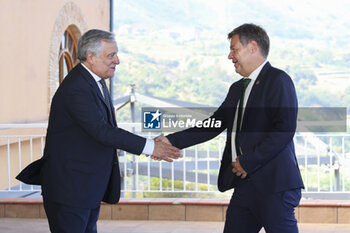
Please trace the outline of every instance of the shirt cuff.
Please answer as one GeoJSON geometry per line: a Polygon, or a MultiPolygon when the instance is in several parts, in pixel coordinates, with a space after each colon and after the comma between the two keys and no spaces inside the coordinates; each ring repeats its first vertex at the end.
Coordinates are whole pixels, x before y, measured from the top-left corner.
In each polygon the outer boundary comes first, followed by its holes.
{"type": "Polygon", "coordinates": [[[155,144],[153,139],[146,139],[146,142],[142,152],[142,154],[151,155],[153,154],[155,144]]]}

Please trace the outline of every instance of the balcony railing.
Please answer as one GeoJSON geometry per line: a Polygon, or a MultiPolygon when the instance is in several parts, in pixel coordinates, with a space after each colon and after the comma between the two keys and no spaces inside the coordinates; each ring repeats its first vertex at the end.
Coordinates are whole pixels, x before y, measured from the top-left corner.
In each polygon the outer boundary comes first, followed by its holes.
{"type": "MultiPolygon", "coordinates": [[[[191,193],[218,193],[216,185],[221,158],[227,135],[222,134],[210,141],[182,150],[183,158],[172,163],[155,161],[145,156],[136,156],[124,151],[118,151],[122,182],[122,194],[134,196],[155,193],[177,193],[187,195],[191,193]]],[[[329,199],[348,199],[350,195],[350,134],[327,134],[297,133],[294,139],[296,147],[297,158],[305,186],[303,197],[309,197],[329,199]]],[[[29,163],[41,157],[45,141],[45,136],[42,132],[37,134],[22,134],[18,132],[14,134],[0,135],[0,196],[23,196],[40,195],[40,186],[25,185],[16,180],[15,176],[29,163]]],[[[11,129],[46,128],[47,124],[7,124],[0,126],[0,133],[11,129]]],[[[119,124],[120,127],[152,139],[156,134],[141,132],[139,124],[119,124]]]]}

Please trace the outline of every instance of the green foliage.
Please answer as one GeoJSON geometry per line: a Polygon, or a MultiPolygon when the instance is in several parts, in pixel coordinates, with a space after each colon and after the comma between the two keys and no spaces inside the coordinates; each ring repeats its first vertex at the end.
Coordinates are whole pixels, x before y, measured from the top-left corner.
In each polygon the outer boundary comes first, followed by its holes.
{"type": "MultiPolygon", "coordinates": [[[[192,198],[196,197],[201,198],[229,198],[232,194],[232,192],[227,192],[223,194],[217,192],[203,193],[180,192],[144,192],[142,196],[147,198],[166,197],[171,197],[186,198],[190,197],[192,198]]],[[[162,181],[162,190],[165,191],[171,191],[172,189],[172,180],[163,178],[162,181]]],[[[160,184],[160,179],[152,176],[151,181],[151,190],[159,190],[160,184]]],[[[174,180],[174,190],[182,190],[184,189],[184,185],[183,181],[174,180]]],[[[186,182],[186,190],[189,191],[195,191],[196,189],[195,183],[190,182],[186,182]]],[[[208,189],[208,185],[204,184],[198,184],[198,190],[201,191],[207,191],[208,189]]],[[[216,187],[214,186],[210,186],[210,191],[216,191],[216,187]]]]}
{"type": "MultiPolygon", "coordinates": [[[[350,180],[348,179],[348,175],[350,175],[343,171],[342,174],[338,178],[339,185],[338,190],[336,190],[336,187],[337,179],[335,176],[334,169],[330,169],[328,165],[323,165],[318,168],[317,166],[308,165],[308,168],[306,172],[305,168],[306,167],[300,166],[300,170],[302,175],[302,177],[309,191],[317,191],[317,187],[319,186],[320,187],[320,191],[330,191],[331,189],[331,184],[334,184],[333,185],[332,189],[337,191],[341,191],[343,188],[342,184],[343,176],[345,176],[344,179],[345,180],[344,185],[344,189],[349,191],[350,187],[350,180]],[[307,172],[307,180],[306,178],[306,174],[307,172]]],[[[344,167],[340,168],[344,170],[344,167]]]]}
{"type": "MultiPolygon", "coordinates": [[[[229,42],[226,38],[228,32],[237,25],[231,25],[220,17],[220,12],[212,9],[209,3],[200,4],[196,1],[186,0],[174,1],[133,0],[131,1],[118,1],[116,5],[116,31],[121,63],[117,68],[117,76],[114,81],[114,96],[120,96],[126,93],[130,84],[136,84],[136,91],[142,94],[169,98],[218,107],[224,99],[231,84],[240,77],[235,74],[233,64],[226,59],[229,51],[229,42]]],[[[226,4],[225,9],[235,15],[235,24],[240,24],[246,22],[254,22],[265,27],[271,38],[271,48],[269,59],[273,66],[283,69],[291,76],[295,84],[300,106],[350,106],[350,88],[346,89],[346,82],[343,77],[350,76],[350,53],[343,51],[350,47],[347,41],[350,34],[348,29],[349,23],[341,17],[349,11],[346,5],[335,13],[332,8],[325,11],[322,4],[310,3],[307,16],[299,13],[306,7],[298,2],[288,2],[285,6],[277,5],[270,1],[247,0],[233,4],[226,4]],[[343,72],[343,76],[338,78],[337,73],[343,72]],[[263,9],[268,9],[269,14],[265,14],[263,9]],[[328,29],[324,30],[327,25],[328,29]]],[[[127,114],[122,113],[122,119],[126,118],[127,114]]],[[[217,2],[218,7],[223,2],[217,2]]]]}

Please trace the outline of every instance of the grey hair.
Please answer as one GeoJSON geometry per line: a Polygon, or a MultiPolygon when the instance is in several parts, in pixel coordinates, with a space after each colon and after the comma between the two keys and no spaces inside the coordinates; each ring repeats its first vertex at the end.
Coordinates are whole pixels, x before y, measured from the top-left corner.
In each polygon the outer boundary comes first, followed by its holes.
{"type": "Polygon", "coordinates": [[[99,54],[102,48],[101,40],[102,41],[103,40],[109,42],[115,42],[115,37],[113,33],[106,31],[97,29],[93,29],[86,32],[79,38],[78,43],[78,50],[77,55],[79,60],[82,62],[86,61],[86,56],[87,52],[89,52],[95,55],[95,56],[99,54]]]}
{"type": "Polygon", "coordinates": [[[269,37],[266,32],[263,28],[257,25],[253,24],[244,24],[236,28],[231,32],[228,35],[228,39],[232,39],[233,35],[238,35],[239,37],[240,42],[245,46],[250,42],[252,41],[256,41],[260,49],[261,53],[263,57],[267,58],[269,52],[270,44],[269,37]]]}

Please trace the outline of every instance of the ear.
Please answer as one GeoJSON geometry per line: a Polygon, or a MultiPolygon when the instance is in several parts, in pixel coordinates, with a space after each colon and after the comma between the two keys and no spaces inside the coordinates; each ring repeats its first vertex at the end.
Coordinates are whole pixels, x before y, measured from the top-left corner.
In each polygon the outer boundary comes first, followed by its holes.
{"type": "Polygon", "coordinates": [[[91,52],[87,52],[86,55],[86,62],[91,65],[94,63],[94,56],[91,52]]]}
{"type": "Polygon", "coordinates": [[[252,53],[252,54],[257,52],[258,50],[259,52],[259,47],[256,41],[252,40],[249,44],[249,52],[252,53]]]}

